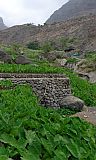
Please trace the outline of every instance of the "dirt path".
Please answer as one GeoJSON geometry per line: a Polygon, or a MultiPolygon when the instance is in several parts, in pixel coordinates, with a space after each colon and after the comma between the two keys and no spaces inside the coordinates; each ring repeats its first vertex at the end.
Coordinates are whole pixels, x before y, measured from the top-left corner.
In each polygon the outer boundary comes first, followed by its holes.
{"type": "Polygon", "coordinates": [[[96,125],[96,107],[90,107],[89,106],[88,111],[84,111],[77,113],[74,115],[71,116],[73,117],[79,117],[94,125],[96,125]]]}

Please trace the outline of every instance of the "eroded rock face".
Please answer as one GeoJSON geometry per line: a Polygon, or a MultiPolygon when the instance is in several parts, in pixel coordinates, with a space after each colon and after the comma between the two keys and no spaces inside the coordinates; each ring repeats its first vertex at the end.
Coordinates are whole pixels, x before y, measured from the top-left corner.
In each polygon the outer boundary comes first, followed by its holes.
{"type": "Polygon", "coordinates": [[[3,30],[7,28],[4,23],[2,17],[0,17],[0,30],[3,30]]]}
{"type": "Polygon", "coordinates": [[[52,15],[47,21],[46,23],[49,24],[51,24],[55,22],[59,22],[67,20],[71,18],[80,16],[81,15],[87,15],[91,13],[94,14],[96,14],[96,0],[69,0],[67,3],[62,6],[59,10],[55,11],[52,15]]]}
{"type": "Polygon", "coordinates": [[[96,66],[95,62],[91,62],[91,63],[87,60],[86,59],[82,59],[82,60],[78,62],[76,66],[74,71],[78,74],[81,78],[89,80],[91,83],[96,83],[96,66]]]}
{"type": "Polygon", "coordinates": [[[94,71],[86,73],[82,72],[77,72],[78,75],[82,78],[87,80],[91,83],[96,83],[96,71],[94,71]]]}

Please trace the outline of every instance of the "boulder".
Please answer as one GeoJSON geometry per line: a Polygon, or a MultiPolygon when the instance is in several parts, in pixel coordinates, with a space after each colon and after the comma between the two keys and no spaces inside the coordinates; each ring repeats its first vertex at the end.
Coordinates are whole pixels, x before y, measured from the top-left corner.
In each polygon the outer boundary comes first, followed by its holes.
{"type": "Polygon", "coordinates": [[[11,55],[8,54],[1,50],[0,51],[0,61],[6,63],[12,63],[12,59],[11,55]]]}
{"type": "Polygon", "coordinates": [[[66,65],[67,61],[66,59],[56,59],[55,63],[59,65],[59,66],[63,66],[62,67],[66,65]]]}
{"type": "Polygon", "coordinates": [[[19,55],[15,60],[15,63],[18,64],[31,64],[31,60],[27,58],[27,57],[23,55],[19,55]]]}
{"type": "Polygon", "coordinates": [[[96,71],[91,72],[87,73],[89,77],[89,81],[92,83],[96,83],[96,71]]]}
{"type": "Polygon", "coordinates": [[[62,101],[60,105],[61,108],[68,108],[74,110],[80,111],[83,110],[84,106],[85,106],[83,101],[80,99],[76,97],[72,96],[66,96],[62,101]]]}
{"type": "Polygon", "coordinates": [[[90,80],[90,78],[88,74],[88,73],[79,72],[75,72],[83,79],[90,80]]]}

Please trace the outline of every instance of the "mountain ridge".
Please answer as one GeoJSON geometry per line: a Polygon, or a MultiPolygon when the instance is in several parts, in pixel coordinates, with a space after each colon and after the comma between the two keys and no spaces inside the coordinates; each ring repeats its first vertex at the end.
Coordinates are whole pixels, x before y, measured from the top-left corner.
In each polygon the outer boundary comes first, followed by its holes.
{"type": "Polygon", "coordinates": [[[89,1],[91,0],[71,0],[69,1],[60,8],[54,12],[46,22],[48,24],[52,24],[52,23],[64,21],[72,18],[75,18],[81,15],[87,15],[91,13],[94,14],[96,14],[96,1],[94,0],[89,1]]]}
{"type": "Polygon", "coordinates": [[[82,16],[74,19],[68,20],[64,22],[60,22],[55,24],[50,24],[41,26],[27,25],[29,24],[24,25],[20,25],[8,28],[6,30],[0,31],[0,43],[9,44],[17,43],[20,44],[27,44],[30,42],[39,41],[37,42],[42,43],[48,41],[55,41],[61,38],[71,38],[76,39],[78,40],[78,44],[75,44],[76,48],[81,48],[79,49],[85,51],[87,50],[91,51],[95,50],[96,52],[96,15],[89,14],[91,15],[87,16],[82,16]]]}

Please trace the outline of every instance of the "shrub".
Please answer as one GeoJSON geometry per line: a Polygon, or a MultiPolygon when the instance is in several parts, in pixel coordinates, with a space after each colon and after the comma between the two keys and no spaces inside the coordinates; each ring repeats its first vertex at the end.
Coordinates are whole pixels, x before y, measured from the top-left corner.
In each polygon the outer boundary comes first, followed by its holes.
{"type": "Polygon", "coordinates": [[[40,49],[39,43],[36,41],[32,42],[30,42],[27,44],[27,48],[34,50],[36,50],[40,49]]]}
{"type": "Polygon", "coordinates": [[[52,49],[53,51],[53,48],[51,44],[51,42],[45,42],[42,47],[42,48],[45,54],[46,53],[47,53],[51,51],[52,49]]]}

